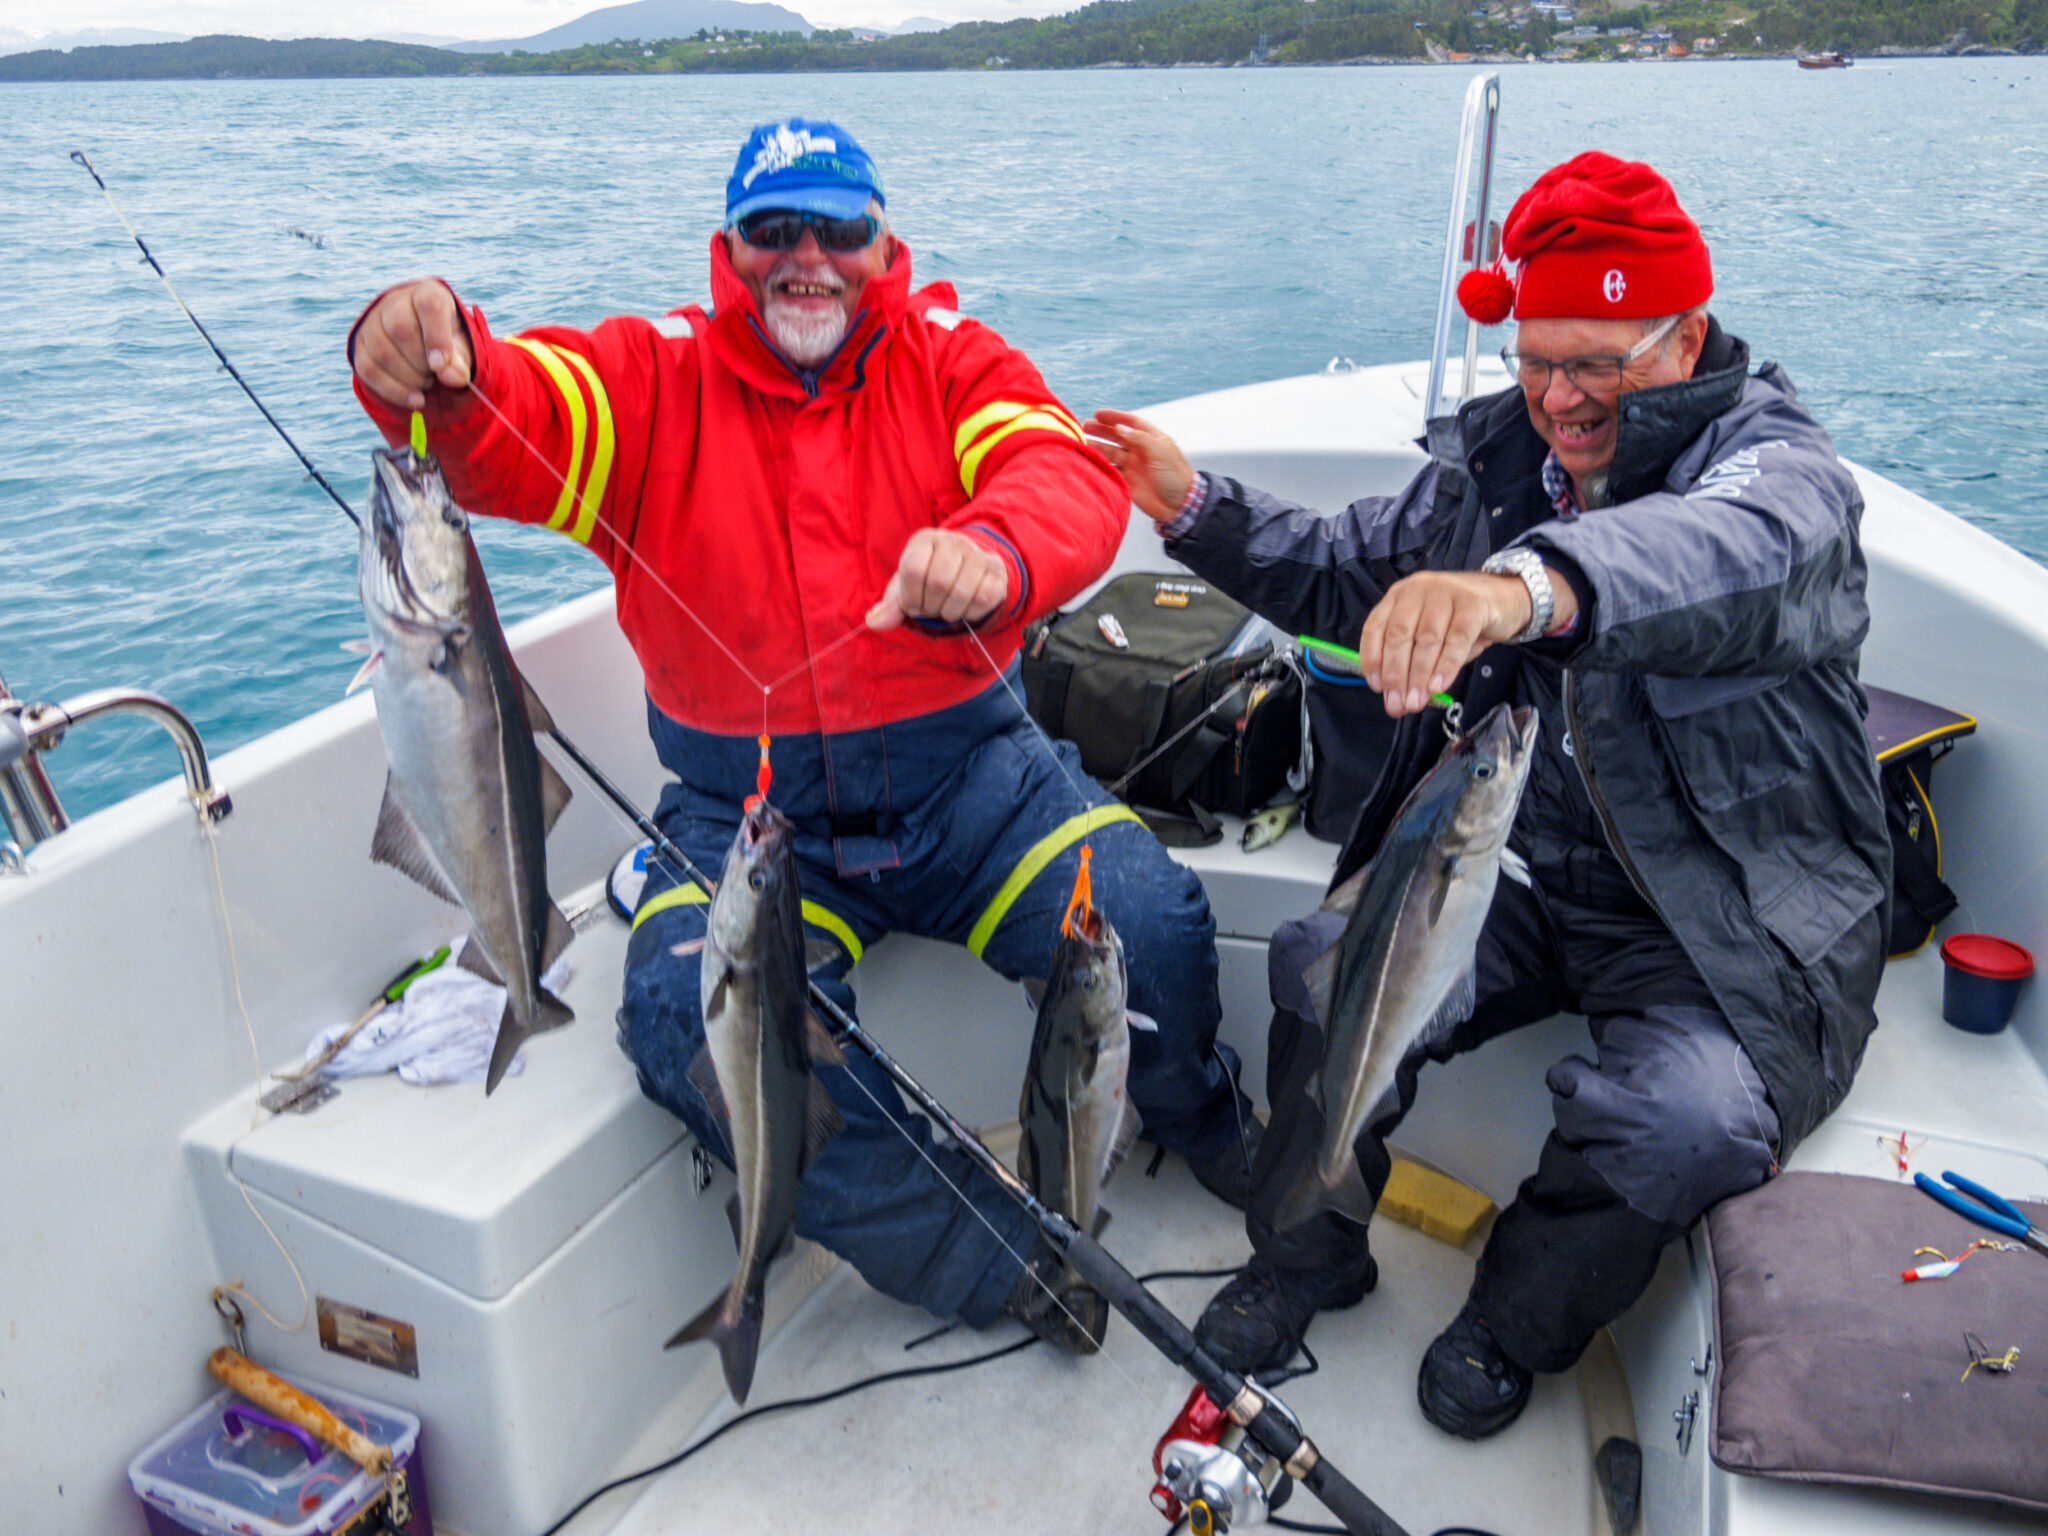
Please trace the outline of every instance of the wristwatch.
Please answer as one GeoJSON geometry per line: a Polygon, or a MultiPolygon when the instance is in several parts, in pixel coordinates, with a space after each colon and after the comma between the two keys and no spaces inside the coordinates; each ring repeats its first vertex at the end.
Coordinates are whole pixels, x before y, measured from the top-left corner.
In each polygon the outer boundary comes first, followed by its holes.
{"type": "Polygon", "coordinates": [[[1550,628],[1554,611],[1554,592],[1549,576],[1538,553],[1524,545],[1498,552],[1488,557],[1479,568],[1483,574],[1516,576],[1523,582],[1530,596],[1532,613],[1528,626],[1511,638],[1511,643],[1524,644],[1541,638],[1550,628]]]}

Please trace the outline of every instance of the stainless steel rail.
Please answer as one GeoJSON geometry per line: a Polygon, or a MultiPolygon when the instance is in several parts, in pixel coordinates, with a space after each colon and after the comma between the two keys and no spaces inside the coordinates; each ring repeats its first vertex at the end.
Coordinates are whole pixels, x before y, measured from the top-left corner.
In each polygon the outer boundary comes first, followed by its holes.
{"type": "Polygon", "coordinates": [[[1448,367],[1457,282],[1465,269],[1491,260],[1491,232],[1488,218],[1500,96],[1498,72],[1486,71],[1472,79],[1464,99],[1429,374],[1424,400],[1425,421],[1455,409],[1472,395],[1476,377],[1479,324],[1468,322],[1461,387],[1455,399],[1445,400],[1444,383],[1448,367]],[[1468,220],[1468,205],[1472,200],[1475,148],[1478,160],[1477,212],[1468,220]]]}
{"type": "Polygon", "coordinates": [[[169,734],[179,751],[189,798],[209,821],[218,822],[232,812],[232,798],[213,782],[205,747],[196,728],[185,714],[160,696],[134,688],[97,689],[60,704],[30,703],[15,698],[0,677],[0,821],[4,821],[6,837],[0,839],[0,868],[21,870],[24,851],[68,828],[70,822],[41,762],[41,755],[55,748],[69,729],[102,716],[128,714],[150,720],[169,734]]]}

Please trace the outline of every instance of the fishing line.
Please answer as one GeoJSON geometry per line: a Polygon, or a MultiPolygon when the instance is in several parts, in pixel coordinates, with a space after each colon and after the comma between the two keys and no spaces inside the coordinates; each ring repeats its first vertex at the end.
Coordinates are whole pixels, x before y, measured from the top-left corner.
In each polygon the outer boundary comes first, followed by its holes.
{"type": "Polygon", "coordinates": [[[241,388],[306,469],[308,476],[322,488],[349,519],[360,527],[360,519],[348,503],[326,479],[271,413],[183,299],[158,261],[129,220],[100,174],[82,151],[73,150],[69,158],[82,166],[97,184],[119,220],[142,253],[143,260],[151,267],[179,307],[227,372],[241,388]]]}

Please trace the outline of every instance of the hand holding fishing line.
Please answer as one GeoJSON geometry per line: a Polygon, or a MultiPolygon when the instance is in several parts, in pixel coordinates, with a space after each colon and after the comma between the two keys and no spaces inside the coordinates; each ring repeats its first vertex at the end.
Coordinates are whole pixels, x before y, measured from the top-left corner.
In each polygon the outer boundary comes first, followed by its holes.
{"type": "Polygon", "coordinates": [[[998,610],[1009,597],[1009,573],[1003,559],[968,535],[947,529],[921,529],[911,536],[883,594],[866,615],[866,628],[879,631],[897,627],[907,618],[935,620],[946,624],[977,623],[998,610]]]}
{"type": "Polygon", "coordinates": [[[1173,438],[1140,416],[1111,409],[1097,409],[1082,426],[1092,445],[1123,475],[1135,506],[1155,523],[1165,524],[1180,512],[1194,483],[1193,469],[1173,438]]]}
{"type": "Polygon", "coordinates": [[[439,279],[424,279],[391,290],[378,300],[356,330],[352,359],[354,371],[368,389],[394,408],[418,410],[426,404],[425,391],[437,385],[456,391],[470,384],[473,373],[473,349],[452,290],[439,279]]]}

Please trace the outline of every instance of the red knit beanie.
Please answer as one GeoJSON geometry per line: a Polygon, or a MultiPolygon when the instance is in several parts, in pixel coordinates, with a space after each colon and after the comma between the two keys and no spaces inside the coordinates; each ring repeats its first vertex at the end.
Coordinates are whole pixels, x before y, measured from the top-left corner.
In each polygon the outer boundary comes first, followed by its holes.
{"type": "Polygon", "coordinates": [[[1709,254],[1696,223],[1682,210],[1669,183],[1646,163],[1622,161],[1599,151],[1588,151],[1544,173],[1516,202],[1501,231],[1504,255],[1516,262],[1514,318],[1643,319],[1678,313],[1704,303],[1714,290],[1709,254]]]}

